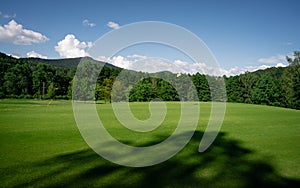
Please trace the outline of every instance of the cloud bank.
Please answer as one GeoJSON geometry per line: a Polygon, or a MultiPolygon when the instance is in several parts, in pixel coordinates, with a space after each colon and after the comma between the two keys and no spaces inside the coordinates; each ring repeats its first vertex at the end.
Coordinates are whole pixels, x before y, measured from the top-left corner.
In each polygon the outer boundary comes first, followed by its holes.
{"type": "Polygon", "coordinates": [[[198,72],[202,74],[205,74],[217,76],[224,76],[222,75],[231,76],[238,75],[247,72],[251,72],[272,67],[283,67],[287,66],[286,60],[284,55],[278,55],[276,60],[273,61],[269,60],[274,57],[268,58],[262,58],[257,61],[265,64],[254,66],[239,67],[237,66],[229,69],[225,69],[220,67],[212,67],[204,63],[199,62],[197,63],[192,63],[180,60],[169,61],[165,59],[148,57],[143,55],[133,54],[134,55],[129,55],[125,57],[120,55],[111,57],[112,58],[107,58],[103,56],[99,56],[96,60],[104,61],[119,67],[126,69],[132,70],[152,73],[164,71],[169,71],[175,73],[179,73],[194,74],[198,72]]]}
{"type": "Polygon", "coordinates": [[[13,20],[11,20],[7,25],[1,26],[0,27],[0,41],[10,43],[21,45],[30,45],[34,43],[41,43],[46,41],[49,40],[46,36],[34,31],[26,29],[24,29],[22,25],[13,20]]]}
{"type": "Polygon", "coordinates": [[[264,64],[273,65],[273,66],[275,65],[277,67],[282,66],[286,66],[287,61],[286,60],[286,56],[281,54],[278,54],[278,55],[265,58],[259,58],[257,61],[264,64]]]}

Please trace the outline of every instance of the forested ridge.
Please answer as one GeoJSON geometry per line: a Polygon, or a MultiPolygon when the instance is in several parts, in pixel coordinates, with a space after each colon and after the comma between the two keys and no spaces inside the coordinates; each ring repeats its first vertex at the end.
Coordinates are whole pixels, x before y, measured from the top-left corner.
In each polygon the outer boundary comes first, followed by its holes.
{"type": "MultiPolygon", "coordinates": [[[[0,52],[0,98],[24,98],[47,99],[72,99],[72,85],[77,66],[82,58],[62,59],[50,60],[34,58],[27,58],[17,59],[0,52]]],[[[227,102],[234,102],[260,104],[300,109],[300,52],[296,51],[293,58],[287,57],[289,63],[289,67],[274,67],[254,72],[247,72],[243,74],[229,77],[223,76],[226,86],[227,102]]],[[[176,86],[176,75],[169,72],[163,72],[155,74],[151,74],[126,70],[85,57],[85,61],[91,61],[103,66],[101,72],[98,76],[94,99],[109,102],[113,99],[113,101],[149,101],[157,98],[166,101],[171,101],[186,100],[179,97],[178,93],[174,88],[174,83],[176,86]],[[165,77],[172,81],[173,85],[163,79],[165,77]],[[111,92],[113,85],[115,92],[111,92]],[[119,75],[120,71],[125,74],[119,75]],[[118,91],[123,94],[118,95],[118,91]]],[[[188,98],[196,97],[201,101],[210,101],[212,98],[210,89],[218,90],[218,86],[210,87],[207,80],[212,79],[217,80],[221,77],[214,77],[198,73],[193,75],[183,74],[181,80],[186,81],[191,79],[197,92],[195,96],[188,96],[188,98]]],[[[184,87],[189,84],[178,83],[184,87]]],[[[214,100],[218,99],[218,96],[214,96],[214,100]]],[[[182,88],[188,90],[191,88],[182,88]]]]}

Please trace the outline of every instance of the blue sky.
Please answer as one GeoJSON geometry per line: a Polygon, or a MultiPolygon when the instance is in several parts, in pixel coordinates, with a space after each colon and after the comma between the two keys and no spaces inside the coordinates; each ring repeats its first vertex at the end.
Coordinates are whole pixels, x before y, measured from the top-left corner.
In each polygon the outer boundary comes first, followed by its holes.
{"type": "MultiPolygon", "coordinates": [[[[169,0],[163,1],[107,0],[93,1],[89,0],[83,1],[70,1],[56,0],[48,1],[28,0],[24,1],[8,0],[1,0],[0,13],[0,51],[6,53],[23,57],[40,55],[49,58],[69,57],[84,54],[99,37],[112,30],[127,24],[143,21],[160,21],[172,23],[183,27],[192,32],[202,39],[214,54],[222,69],[227,70],[229,75],[249,70],[271,66],[286,64],[284,57],[290,55],[293,51],[300,50],[300,40],[299,33],[300,29],[299,16],[300,0],[285,0],[245,1],[241,0],[235,1],[231,0],[183,1],[173,1],[169,0]],[[79,42],[79,49],[68,49],[72,46],[66,46],[68,41],[79,42]]],[[[145,51],[137,50],[136,55],[146,56],[145,51]]]]}

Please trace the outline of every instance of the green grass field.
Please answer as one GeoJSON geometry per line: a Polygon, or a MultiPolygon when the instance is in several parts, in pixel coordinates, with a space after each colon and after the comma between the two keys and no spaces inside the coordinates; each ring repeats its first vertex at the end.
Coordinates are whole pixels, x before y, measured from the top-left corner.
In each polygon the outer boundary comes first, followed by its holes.
{"type": "MultiPolygon", "coordinates": [[[[201,103],[200,121],[197,130],[187,146],[174,157],[158,165],[140,168],[123,167],[112,163],[102,158],[87,146],[80,134],[75,123],[71,102],[67,101],[12,100],[0,100],[0,169],[0,187],[127,187],[255,187],[300,187],[300,111],[274,107],[243,104],[227,104],[226,116],[220,133],[215,141],[209,149],[203,153],[198,153],[199,144],[209,118],[210,110],[210,103],[201,103]]],[[[110,104],[98,104],[97,108],[100,116],[106,128],[114,137],[127,144],[135,146],[145,146],[160,142],[169,136],[174,130],[179,119],[180,112],[178,103],[167,103],[168,113],[164,122],[159,128],[149,133],[138,133],[122,128],[114,116],[110,104]]],[[[142,119],[149,118],[148,103],[132,103],[131,107],[136,116],[142,119]]]]}

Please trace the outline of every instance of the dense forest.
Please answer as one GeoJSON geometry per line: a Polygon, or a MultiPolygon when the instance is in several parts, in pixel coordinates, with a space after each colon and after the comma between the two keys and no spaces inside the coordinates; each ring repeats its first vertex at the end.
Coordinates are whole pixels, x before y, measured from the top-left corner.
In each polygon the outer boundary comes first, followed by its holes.
{"type": "MultiPolygon", "coordinates": [[[[218,83],[219,77],[215,77],[198,73],[193,75],[183,74],[180,77],[180,81],[178,81],[178,75],[167,72],[163,72],[152,74],[126,70],[85,57],[85,61],[89,61],[97,64],[103,67],[98,77],[95,89],[95,96],[90,96],[95,100],[110,102],[113,101],[149,101],[156,99],[167,101],[192,100],[196,98],[201,101],[220,100],[224,100],[224,91],[219,90],[218,84],[209,85],[209,81],[214,79],[214,83],[218,83]],[[213,96],[210,92],[215,93],[220,93],[220,96],[213,96]],[[195,89],[197,93],[188,92],[195,89]],[[185,94],[177,91],[188,91],[185,94]],[[190,79],[193,84],[189,83],[190,79]]],[[[27,58],[17,59],[0,52],[0,98],[23,98],[46,99],[72,99],[72,87],[77,66],[82,58],[50,60],[34,58],[27,58]]],[[[226,86],[227,102],[234,102],[260,104],[300,109],[300,52],[296,51],[293,58],[287,57],[289,63],[289,67],[274,67],[267,69],[254,72],[247,72],[243,74],[229,77],[223,76],[226,86]]]]}

